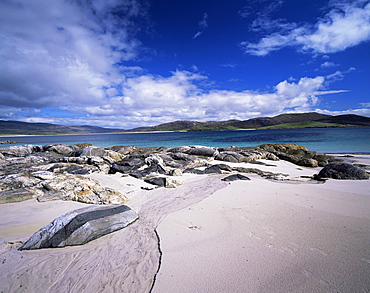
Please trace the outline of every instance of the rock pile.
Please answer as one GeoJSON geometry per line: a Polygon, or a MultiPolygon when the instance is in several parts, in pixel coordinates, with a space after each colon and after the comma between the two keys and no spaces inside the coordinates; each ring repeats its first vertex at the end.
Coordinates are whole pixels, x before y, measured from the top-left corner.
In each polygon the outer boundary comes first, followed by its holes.
{"type": "Polygon", "coordinates": [[[209,164],[214,160],[237,163],[244,162],[259,163],[255,160],[264,159],[275,161],[281,159],[287,160],[296,164],[313,167],[318,166],[323,166],[336,160],[332,157],[308,151],[304,146],[285,144],[271,144],[263,145],[253,148],[241,148],[237,147],[221,148],[198,146],[182,146],[169,149],[162,147],[148,147],[116,146],[105,148],[96,147],[89,144],[59,145],[33,145],[11,146],[0,150],[0,203],[20,201],[36,197],[41,201],[57,199],[82,201],[86,203],[105,204],[123,204],[127,200],[126,196],[109,188],[103,187],[96,181],[83,176],[94,172],[117,173],[138,178],[157,186],[171,188],[181,185],[180,181],[171,177],[180,176],[184,173],[202,174],[245,173],[254,173],[270,179],[281,179],[285,175],[266,172],[253,168],[232,168],[226,164],[209,164]]]}

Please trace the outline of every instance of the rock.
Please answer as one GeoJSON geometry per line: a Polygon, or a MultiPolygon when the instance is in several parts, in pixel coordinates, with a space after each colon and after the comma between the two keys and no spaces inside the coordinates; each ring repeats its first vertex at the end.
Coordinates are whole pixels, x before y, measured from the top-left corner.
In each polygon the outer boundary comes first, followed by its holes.
{"type": "Polygon", "coordinates": [[[32,190],[25,188],[15,188],[17,189],[13,189],[5,191],[0,191],[0,204],[8,203],[19,202],[27,200],[34,198],[36,194],[32,190]]]}
{"type": "Polygon", "coordinates": [[[314,176],[314,179],[321,180],[327,178],[339,179],[358,180],[364,180],[369,179],[369,174],[366,173],[366,171],[360,168],[349,163],[339,162],[332,162],[325,166],[318,174],[319,175],[314,176]]]}
{"type": "Polygon", "coordinates": [[[183,172],[181,170],[177,169],[172,169],[172,171],[171,169],[169,173],[170,175],[171,176],[182,176],[183,174],[183,172]]]}
{"type": "Polygon", "coordinates": [[[41,151],[42,147],[37,145],[19,145],[15,146],[11,146],[3,149],[1,149],[1,153],[4,155],[19,157],[21,157],[29,155],[35,152],[37,152],[41,151]]]}
{"type": "Polygon", "coordinates": [[[160,187],[173,188],[175,188],[181,185],[182,185],[182,183],[178,181],[171,178],[165,177],[148,177],[150,178],[145,178],[144,181],[150,184],[156,185],[160,187]]]}
{"type": "Polygon", "coordinates": [[[205,175],[206,174],[222,174],[222,170],[221,170],[220,166],[216,165],[213,165],[208,167],[204,170],[205,175]]]}
{"type": "Polygon", "coordinates": [[[242,155],[234,151],[222,151],[224,152],[220,152],[215,158],[217,160],[225,161],[228,162],[239,163],[244,161],[245,157],[242,155]]]}
{"type": "Polygon", "coordinates": [[[62,155],[69,156],[78,148],[76,147],[70,146],[63,144],[59,144],[57,145],[44,145],[43,147],[43,151],[51,151],[62,155]]]}
{"type": "Polygon", "coordinates": [[[56,173],[67,173],[71,174],[84,175],[89,174],[95,171],[95,172],[99,170],[96,167],[84,164],[84,165],[72,163],[56,163],[58,164],[53,164],[46,170],[56,173]]]}
{"type": "Polygon", "coordinates": [[[111,168],[111,173],[120,172],[126,174],[128,174],[133,172],[139,169],[145,165],[145,160],[147,156],[145,155],[131,155],[124,158],[124,159],[113,164],[111,168]]]}
{"type": "Polygon", "coordinates": [[[77,157],[80,156],[94,156],[101,157],[109,155],[107,151],[103,148],[92,146],[91,146],[75,151],[73,155],[77,157]]]}
{"type": "Polygon", "coordinates": [[[174,148],[168,150],[168,152],[177,153],[185,153],[191,155],[201,156],[208,157],[213,157],[217,156],[219,152],[218,151],[217,149],[213,147],[199,146],[183,146],[174,148]]]}
{"type": "Polygon", "coordinates": [[[293,150],[302,150],[307,151],[307,148],[301,145],[293,144],[265,144],[257,146],[257,148],[271,152],[287,152],[293,150]]]}
{"type": "Polygon", "coordinates": [[[27,250],[45,248],[50,248],[81,245],[125,227],[138,219],[138,215],[128,207],[124,205],[94,205],[92,206],[76,210],[61,216],[51,222],[32,235],[30,239],[24,243],[20,250],[27,250]]]}
{"type": "Polygon", "coordinates": [[[245,180],[250,180],[250,178],[241,174],[234,174],[230,175],[220,180],[224,181],[228,181],[245,180]]]}
{"type": "Polygon", "coordinates": [[[77,175],[63,174],[56,175],[51,179],[41,181],[36,187],[43,191],[43,195],[37,198],[39,201],[54,200],[60,199],[77,201],[92,204],[124,204],[128,199],[121,193],[110,188],[101,186],[99,182],[96,180],[77,175]]]}
{"type": "Polygon", "coordinates": [[[0,141],[0,144],[15,144],[18,142],[15,142],[7,140],[5,141],[0,141]]]}
{"type": "Polygon", "coordinates": [[[174,168],[179,169],[183,171],[190,168],[195,168],[202,167],[208,165],[208,160],[206,159],[184,153],[169,153],[171,152],[163,154],[158,154],[162,159],[165,165],[170,168],[174,168]]]}
{"type": "Polygon", "coordinates": [[[315,159],[309,158],[305,158],[301,159],[297,161],[297,165],[301,166],[310,167],[318,167],[318,163],[315,159]]]}
{"type": "Polygon", "coordinates": [[[128,155],[134,155],[139,154],[143,155],[148,154],[152,154],[162,152],[168,148],[164,147],[144,147],[132,146],[128,146],[116,145],[118,146],[114,146],[105,148],[107,150],[111,150],[119,153],[125,156],[128,155]]]}

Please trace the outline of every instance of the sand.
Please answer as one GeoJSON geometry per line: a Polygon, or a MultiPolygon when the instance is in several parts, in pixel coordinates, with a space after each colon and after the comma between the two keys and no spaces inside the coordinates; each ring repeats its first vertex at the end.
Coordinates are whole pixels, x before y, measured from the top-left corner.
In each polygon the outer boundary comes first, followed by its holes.
{"type": "MultiPolygon", "coordinates": [[[[285,161],[275,162],[260,160],[276,166],[241,165],[289,175],[291,181],[273,181],[264,179],[256,175],[248,175],[252,180],[227,183],[220,180],[225,175],[189,175],[175,178],[184,182],[183,186],[173,189],[160,188],[150,191],[142,190],[147,184],[137,179],[120,175],[90,174],[104,185],[115,188],[129,196],[128,205],[139,213],[140,219],[128,227],[81,246],[30,251],[17,251],[22,243],[38,229],[60,215],[85,205],[80,203],[59,201],[39,203],[35,200],[0,205],[0,292],[266,292],[370,292],[370,181],[347,181],[329,180],[323,184],[312,183],[301,177],[315,174],[319,169],[298,167],[285,161]]],[[[361,163],[370,164],[370,156],[361,155],[361,163]]]]}

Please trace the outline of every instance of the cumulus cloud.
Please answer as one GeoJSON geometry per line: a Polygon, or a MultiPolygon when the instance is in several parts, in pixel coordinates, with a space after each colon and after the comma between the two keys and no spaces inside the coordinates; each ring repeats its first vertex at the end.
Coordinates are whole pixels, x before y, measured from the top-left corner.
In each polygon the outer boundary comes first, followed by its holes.
{"type": "Polygon", "coordinates": [[[21,0],[19,1],[3,1],[0,16],[1,27],[0,36],[0,59],[0,105],[19,107],[50,107],[58,105],[71,103],[80,104],[101,104],[105,98],[107,90],[122,82],[121,68],[117,64],[123,60],[131,60],[136,56],[139,44],[132,36],[135,30],[130,20],[130,16],[137,16],[141,10],[135,1],[120,1],[116,0],[104,1],[76,1],[56,0],[51,4],[42,0],[35,0],[31,1],[21,0]]]}
{"type": "Polygon", "coordinates": [[[272,52],[289,46],[298,48],[301,52],[311,52],[315,54],[328,54],[343,51],[348,48],[370,40],[370,2],[362,0],[347,2],[332,2],[332,10],[328,13],[314,25],[309,24],[299,25],[292,23],[276,24],[269,22],[269,27],[273,26],[278,30],[264,37],[258,43],[243,42],[242,45],[248,54],[259,56],[264,56],[272,52]]]}
{"type": "Polygon", "coordinates": [[[323,63],[319,66],[322,68],[327,68],[339,66],[337,65],[339,64],[335,64],[334,62],[328,62],[328,61],[323,63]]]}
{"type": "MultiPolygon", "coordinates": [[[[246,119],[261,115],[265,116],[279,114],[287,110],[294,111],[308,111],[318,104],[320,95],[327,93],[324,89],[325,77],[320,76],[313,78],[304,77],[295,82],[283,81],[277,84],[271,92],[247,91],[215,90],[208,91],[202,90],[199,84],[208,78],[198,74],[185,71],[176,71],[169,77],[150,75],[144,75],[139,77],[127,79],[123,90],[123,94],[110,98],[108,104],[83,108],[89,115],[110,117],[113,121],[120,121],[121,128],[125,120],[127,128],[139,124],[153,125],[178,120],[191,120],[206,121],[211,120],[246,119]]],[[[72,106],[65,109],[78,112],[82,111],[81,107],[72,106]]],[[[110,125],[118,127],[118,124],[110,125]]]]}
{"type": "MultiPolygon", "coordinates": [[[[16,2],[3,1],[0,13],[0,24],[2,28],[0,32],[0,118],[33,122],[47,122],[68,125],[86,124],[130,129],[137,126],[151,125],[178,120],[194,120],[205,121],[209,120],[246,119],[258,116],[266,116],[279,114],[285,111],[306,111],[314,109],[319,103],[321,95],[327,93],[327,83],[343,78],[343,73],[339,71],[324,77],[291,79],[280,82],[268,92],[256,91],[209,90],[204,84],[211,83],[206,76],[202,75],[194,68],[194,72],[179,70],[172,72],[168,77],[146,73],[141,67],[126,67],[123,62],[135,59],[140,51],[140,44],[135,37],[136,28],[131,18],[145,17],[145,10],[138,4],[144,1],[126,0],[116,0],[102,1],[98,0],[80,1],[54,0],[52,5],[48,5],[46,0],[20,0],[16,2]]],[[[208,15],[204,14],[199,26],[200,34],[207,28],[208,15]]],[[[221,66],[236,67],[231,62],[221,66]]]]}

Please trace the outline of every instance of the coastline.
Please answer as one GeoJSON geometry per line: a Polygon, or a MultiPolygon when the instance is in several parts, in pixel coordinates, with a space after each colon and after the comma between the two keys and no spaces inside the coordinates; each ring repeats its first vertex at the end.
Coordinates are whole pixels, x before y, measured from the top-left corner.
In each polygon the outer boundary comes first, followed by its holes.
{"type": "MultiPolygon", "coordinates": [[[[324,183],[313,182],[306,178],[318,172],[322,168],[305,168],[282,160],[278,161],[257,160],[265,165],[257,165],[260,170],[289,174],[284,181],[269,180],[252,174],[247,176],[252,180],[227,183],[220,180],[226,174],[206,175],[187,174],[178,178],[184,183],[175,189],[160,188],[148,191],[141,188],[151,186],[141,180],[116,174],[93,173],[87,177],[99,180],[103,186],[114,188],[128,196],[127,205],[140,214],[140,219],[128,227],[81,246],[18,252],[18,247],[36,230],[61,214],[87,204],[74,202],[54,201],[39,203],[34,199],[23,202],[0,205],[0,234],[2,241],[0,249],[0,292],[23,292],[28,290],[40,292],[60,290],[74,292],[108,290],[116,292],[232,292],[331,292],[335,291],[360,292],[369,287],[370,257],[368,228],[370,223],[370,180],[353,181],[331,179],[324,183]]],[[[351,155],[350,159],[356,163],[370,165],[370,155],[351,155]]],[[[244,163],[226,163],[235,166],[255,168],[256,164],[244,163]]],[[[211,161],[214,165],[222,161],[211,161]]]]}

